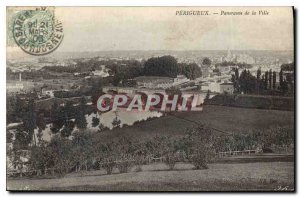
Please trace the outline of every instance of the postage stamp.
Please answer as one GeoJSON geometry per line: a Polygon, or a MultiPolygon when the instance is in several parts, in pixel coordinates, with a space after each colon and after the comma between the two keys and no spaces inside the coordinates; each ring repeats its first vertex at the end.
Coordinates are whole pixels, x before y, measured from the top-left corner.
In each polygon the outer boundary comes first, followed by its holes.
{"type": "Polygon", "coordinates": [[[13,22],[11,29],[14,41],[23,51],[29,54],[34,55],[45,55],[50,53],[54,51],[59,46],[63,39],[63,27],[61,22],[57,20],[55,16],[54,11],[44,8],[39,9],[31,10],[24,10],[17,12],[15,16],[13,22]]]}

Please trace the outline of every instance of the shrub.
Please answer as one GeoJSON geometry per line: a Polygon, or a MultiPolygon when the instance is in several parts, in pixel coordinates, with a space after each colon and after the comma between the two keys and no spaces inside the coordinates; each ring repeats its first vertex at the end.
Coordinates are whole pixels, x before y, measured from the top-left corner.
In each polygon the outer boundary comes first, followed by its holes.
{"type": "Polygon", "coordinates": [[[170,170],[173,170],[175,166],[176,162],[176,159],[175,154],[171,153],[170,153],[166,155],[165,158],[165,162],[168,166],[170,170]]]}
{"type": "Polygon", "coordinates": [[[116,164],[114,160],[115,159],[110,158],[106,158],[108,159],[105,159],[105,161],[103,165],[102,165],[104,169],[105,169],[107,174],[109,175],[112,174],[113,168],[114,168],[116,164]]]}
{"type": "Polygon", "coordinates": [[[133,162],[129,160],[125,160],[123,161],[119,161],[121,162],[117,163],[117,167],[120,173],[127,173],[129,171],[130,167],[132,167],[133,162]]]}
{"type": "Polygon", "coordinates": [[[140,165],[136,167],[135,172],[141,172],[142,171],[142,167],[140,165]]]}
{"type": "Polygon", "coordinates": [[[137,154],[139,153],[137,151],[134,155],[134,164],[136,167],[135,171],[137,172],[141,172],[142,171],[142,167],[141,167],[142,165],[147,163],[147,158],[145,156],[137,154]]]}
{"type": "Polygon", "coordinates": [[[208,169],[207,163],[209,162],[208,157],[206,156],[204,151],[196,151],[198,152],[194,154],[189,156],[188,158],[191,163],[195,166],[195,169],[208,169]]]}
{"type": "Polygon", "coordinates": [[[207,163],[211,162],[214,157],[214,151],[213,147],[215,139],[215,136],[214,136],[212,131],[204,127],[200,126],[198,128],[188,131],[186,136],[185,136],[182,141],[186,144],[182,147],[185,147],[185,150],[184,150],[187,155],[187,159],[193,164],[194,164],[196,169],[206,169],[208,168],[207,163]]]}
{"type": "Polygon", "coordinates": [[[100,119],[96,117],[93,117],[92,120],[92,127],[95,127],[99,125],[100,121],[100,119]]]}

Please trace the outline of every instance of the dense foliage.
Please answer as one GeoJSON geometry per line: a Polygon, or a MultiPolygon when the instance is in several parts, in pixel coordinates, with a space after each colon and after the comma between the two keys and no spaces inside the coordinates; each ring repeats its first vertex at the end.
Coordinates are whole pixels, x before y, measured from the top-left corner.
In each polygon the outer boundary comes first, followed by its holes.
{"type": "Polygon", "coordinates": [[[155,57],[148,59],[145,63],[144,67],[143,74],[147,76],[158,76],[175,77],[180,74],[184,75],[188,78],[190,79],[194,79],[199,77],[202,75],[200,67],[197,64],[193,63],[194,64],[178,63],[177,61],[174,57],[170,56],[164,56],[160,57],[155,57]]]}
{"type": "Polygon", "coordinates": [[[138,171],[143,170],[139,167],[143,164],[147,164],[158,158],[166,164],[171,170],[175,168],[176,162],[188,162],[193,164],[196,169],[207,169],[209,163],[216,159],[217,153],[225,151],[246,150],[258,150],[271,149],[275,151],[282,150],[293,149],[294,143],[294,137],[293,128],[286,128],[276,127],[261,131],[251,131],[245,134],[221,135],[206,127],[201,126],[188,130],[184,136],[159,136],[143,141],[134,140],[126,138],[117,138],[108,142],[101,139],[98,134],[87,131],[78,131],[72,134],[72,138],[65,138],[60,135],[55,135],[50,142],[45,142],[40,138],[37,145],[31,147],[31,155],[29,163],[35,174],[57,173],[62,175],[73,171],[105,169],[108,174],[113,174],[117,168],[119,173],[127,173],[133,166],[137,166],[138,171]]]}
{"type": "Polygon", "coordinates": [[[279,73],[279,78],[278,80],[276,72],[271,70],[266,71],[263,75],[260,69],[257,70],[256,76],[252,75],[249,70],[245,69],[240,73],[237,68],[233,69],[234,73],[232,76],[231,80],[234,86],[234,93],[255,94],[280,95],[293,95],[294,91],[294,68],[293,64],[283,64],[279,73]],[[289,73],[283,73],[287,71],[289,73]]]}

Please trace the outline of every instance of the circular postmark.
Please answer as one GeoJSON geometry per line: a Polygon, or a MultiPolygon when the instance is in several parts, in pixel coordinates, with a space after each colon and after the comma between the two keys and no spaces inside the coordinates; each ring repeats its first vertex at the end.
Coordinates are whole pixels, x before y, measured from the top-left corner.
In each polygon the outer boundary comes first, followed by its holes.
{"type": "Polygon", "coordinates": [[[13,22],[13,26],[12,31],[14,39],[17,45],[25,52],[32,55],[45,55],[50,53],[56,49],[59,46],[63,39],[63,28],[62,23],[55,19],[54,13],[48,10],[24,10],[19,12],[18,12],[13,22]]]}

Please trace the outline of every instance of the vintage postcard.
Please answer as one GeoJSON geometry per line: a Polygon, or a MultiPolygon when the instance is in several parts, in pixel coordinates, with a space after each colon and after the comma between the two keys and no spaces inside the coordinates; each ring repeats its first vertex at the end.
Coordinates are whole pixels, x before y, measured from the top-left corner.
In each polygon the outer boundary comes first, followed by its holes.
{"type": "Polygon", "coordinates": [[[6,153],[7,190],[12,191],[200,191],[259,191],[290,192],[295,190],[295,81],[294,48],[294,7],[288,7],[19,7],[7,6],[6,11],[6,153]]]}

